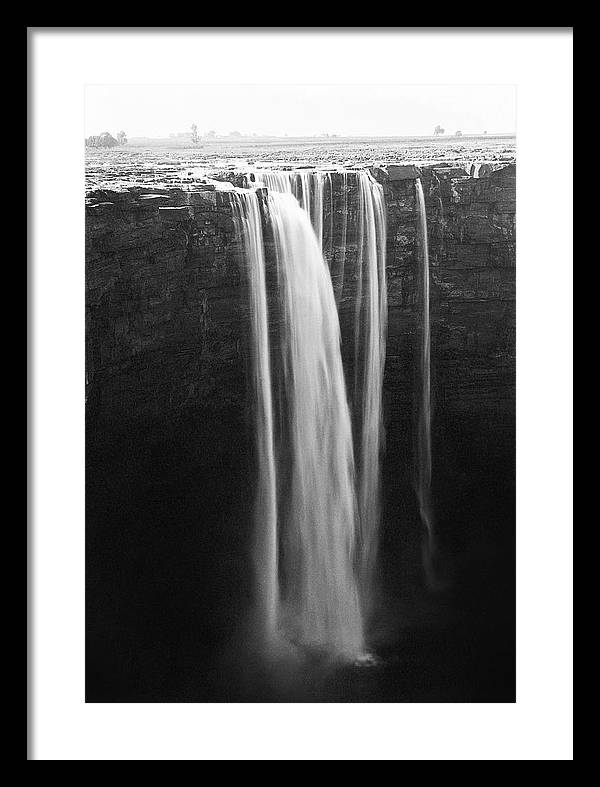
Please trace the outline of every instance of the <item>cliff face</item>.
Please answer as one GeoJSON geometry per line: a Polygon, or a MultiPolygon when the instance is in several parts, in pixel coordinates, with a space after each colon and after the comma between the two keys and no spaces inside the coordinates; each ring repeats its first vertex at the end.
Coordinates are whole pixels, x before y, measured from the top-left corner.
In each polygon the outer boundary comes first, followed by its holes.
{"type": "MultiPolygon", "coordinates": [[[[86,207],[86,471],[88,700],[155,701],[240,699],[240,686],[214,676],[215,655],[236,637],[252,595],[251,541],[253,496],[252,421],[246,387],[248,318],[244,255],[236,234],[228,193],[200,184],[193,191],[153,188],[89,192],[86,207]]],[[[418,281],[421,259],[417,245],[415,177],[422,179],[427,204],[431,283],[434,504],[439,541],[451,566],[493,545],[494,559],[478,560],[478,573],[456,605],[461,610],[480,599],[469,615],[482,647],[473,659],[440,657],[440,685],[431,688],[433,698],[444,696],[444,664],[471,676],[485,667],[472,696],[494,702],[511,670],[513,568],[514,562],[515,168],[513,164],[483,171],[477,179],[456,168],[389,167],[372,170],[384,187],[387,216],[387,269],[389,318],[384,390],[386,450],[383,466],[383,519],[381,574],[387,593],[404,599],[422,581],[420,551],[421,528],[414,496],[414,434],[422,312],[418,281]]],[[[349,396],[353,398],[354,322],[357,281],[357,190],[351,179],[333,174],[325,205],[323,245],[337,299],[349,396]]],[[[273,250],[265,223],[267,283],[275,315],[273,250]]],[[[419,685],[402,683],[403,696],[429,697],[419,685]]],[[[272,351],[277,352],[278,324],[271,320],[272,351]]]]}
{"type": "Polygon", "coordinates": [[[205,662],[229,637],[246,605],[252,583],[248,562],[252,508],[250,432],[246,415],[245,371],[241,346],[241,259],[228,202],[215,190],[203,189],[192,195],[176,190],[147,189],[128,192],[98,192],[89,196],[86,211],[86,352],[87,356],[86,453],[86,698],[90,701],[156,701],[211,695],[204,682],[211,671],[205,662]]]}
{"type": "MultiPolygon", "coordinates": [[[[249,451],[251,420],[247,411],[246,378],[248,324],[244,254],[236,235],[228,193],[205,184],[192,193],[176,189],[136,189],[118,192],[94,192],[88,195],[86,235],[87,294],[86,305],[88,428],[104,439],[153,424],[158,442],[187,421],[214,424],[214,441],[223,440],[222,451],[228,453],[233,433],[241,454],[249,451]]],[[[434,450],[438,463],[464,464],[465,472],[494,461],[510,469],[514,452],[515,356],[515,166],[483,169],[482,177],[469,177],[463,168],[398,166],[372,170],[383,185],[387,215],[387,275],[389,316],[384,401],[389,464],[414,465],[412,433],[418,397],[419,346],[423,322],[418,273],[423,260],[417,245],[415,178],[421,176],[426,199],[431,277],[432,385],[434,450]]],[[[350,400],[354,397],[353,382],[358,207],[356,180],[335,172],[324,196],[323,248],[331,273],[340,317],[343,356],[350,400]]],[[[275,265],[267,227],[267,287],[274,293],[275,265]]],[[[274,319],[271,326],[273,352],[277,353],[278,327],[274,319]]],[[[233,173],[222,173],[221,178],[236,181],[233,173]]]]}
{"type": "Polygon", "coordinates": [[[191,195],[175,190],[152,192],[97,192],[88,200],[86,234],[87,291],[86,314],[88,400],[92,419],[115,424],[123,419],[166,418],[188,406],[202,408],[244,401],[244,371],[240,355],[240,259],[229,205],[223,194],[207,189],[191,195]]]}
{"type": "MultiPolygon", "coordinates": [[[[229,403],[242,409],[245,398],[244,349],[246,306],[243,256],[236,234],[227,193],[207,186],[192,194],[175,189],[91,193],[86,209],[87,321],[87,383],[90,417],[112,422],[146,415],[165,417],[186,407],[211,409],[229,403]]],[[[422,169],[421,175],[426,195],[431,273],[432,356],[435,398],[438,414],[510,411],[514,398],[514,356],[515,168],[512,164],[479,178],[471,178],[461,169],[422,169]]],[[[411,407],[421,315],[418,275],[420,258],[416,244],[415,167],[392,167],[374,172],[384,185],[387,214],[387,265],[389,320],[386,377],[390,421],[398,408],[411,407]]],[[[325,213],[323,245],[338,299],[346,365],[352,363],[354,301],[356,292],[356,189],[333,174],[333,215],[325,213]]]]}
{"type": "MultiPolygon", "coordinates": [[[[514,438],[515,354],[515,166],[510,165],[494,170],[488,169],[485,177],[471,178],[460,168],[423,169],[421,174],[426,201],[431,279],[431,332],[432,391],[435,421],[440,429],[444,426],[466,430],[472,440],[484,447],[492,437],[496,446],[510,452],[514,438]]],[[[415,356],[416,338],[421,329],[418,277],[419,254],[415,247],[415,211],[413,182],[407,169],[397,169],[384,180],[388,210],[388,263],[390,319],[386,387],[392,393],[391,410],[410,405],[414,392],[410,389],[411,371],[418,367],[415,356]]]]}

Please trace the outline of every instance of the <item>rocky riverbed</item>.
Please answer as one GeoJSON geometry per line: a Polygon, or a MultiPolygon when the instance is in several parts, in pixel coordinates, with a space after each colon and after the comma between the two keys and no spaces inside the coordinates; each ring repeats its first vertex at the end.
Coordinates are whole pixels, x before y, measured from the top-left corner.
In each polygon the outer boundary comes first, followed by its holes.
{"type": "Polygon", "coordinates": [[[474,164],[482,163],[498,165],[515,162],[516,140],[514,136],[484,136],[462,137],[448,137],[381,139],[321,139],[285,140],[254,142],[250,141],[201,143],[196,148],[149,148],[130,146],[105,150],[90,147],[86,152],[86,188],[126,187],[136,185],[190,185],[200,176],[214,170],[228,167],[241,169],[256,164],[277,167],[306,165],[323,167],[350,166],[366,166],[400,162],[428,166],[457,166],[469,169],[474,164]]]}

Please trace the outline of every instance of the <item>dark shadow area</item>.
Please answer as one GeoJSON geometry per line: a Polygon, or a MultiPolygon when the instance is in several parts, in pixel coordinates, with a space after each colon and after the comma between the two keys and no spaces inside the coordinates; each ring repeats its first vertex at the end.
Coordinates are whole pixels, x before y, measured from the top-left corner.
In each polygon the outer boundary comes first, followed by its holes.
{"type": "Polygon", "coordinates": [[[464,449],[465,425],[437,424],[435,501],[437,516],[439,589],[430,591],[425,580],[421,557],[421,529],[412,485],[411,424],[407,421],[389,437],[384,469],[384,518],[381,553],[381,595],[370,636],[381,665],[368,668],[335,667],[313,658],[293,664],[269,664],[253,645],[251,540],[252,508],[251,448],[242,412],[226,409],[209,413],[184,413],[175,421],[138,424],[111,433],[88,426],[87,459],[87,702],[319,701],[512,702],[515,696],[514,468],[510,451],[482,451],[483,443],[467,438],[464,449]]]}

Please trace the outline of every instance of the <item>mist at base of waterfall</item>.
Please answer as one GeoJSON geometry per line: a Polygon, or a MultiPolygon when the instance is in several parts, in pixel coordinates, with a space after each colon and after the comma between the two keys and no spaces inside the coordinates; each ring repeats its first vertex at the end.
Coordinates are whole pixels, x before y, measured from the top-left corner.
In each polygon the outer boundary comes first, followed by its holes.
{"type": "MultiPolygon", "coordinates": [[[[366,663],[337,660],[327,653],[311,652],[282,641],[279,649],[264,652],[253,638],[247,624],[233,635],[227,655],[220,657],[218,667],[209,679],[216,681],[209,694],[219,701],[265,702],[514,702],[514,633],[512,619],[506,613],[506,599],[512,597],[511,574],[500,577],[499,567],[491,557],[483,555],[484,562],[472,581],[453,583],[450,589],[434,593],[415,585],[399,587],[401,598],[387,590],[387,598],[368,637],[373,645],[373,662],[366,654],[366,663]]],[[[203,687],[207,682],[197,673],[203,687]]]]}

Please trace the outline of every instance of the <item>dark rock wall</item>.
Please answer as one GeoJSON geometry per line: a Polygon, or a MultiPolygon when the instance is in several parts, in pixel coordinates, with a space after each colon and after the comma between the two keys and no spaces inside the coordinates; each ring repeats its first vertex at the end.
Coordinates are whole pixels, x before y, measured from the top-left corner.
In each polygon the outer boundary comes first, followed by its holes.
{"type": "MultiPolygon", "coordinates": [[[[457,168],[424,169],[422,175],[427,214],[431,279],[432,389],[434,417],[439,427],[443,425],[468,432],[471,440],[490,451],[497,449],[510,455],[514,441],[515,365],[515,166],[509,165],[480,178],[465,177],[464,171],[457,168]]],[[[388,402],[391,416],[398,408],[410,407],[414,402],[414,381],[422,318],[418,276],[421,259],[415,244],[416,222],[413,180],[390,178],[384,181],[388,214],[388,262],[389,326],[386,375],[386,389],[393,394],[388,402]]]]}
{"type": "MultiPolygon", "coordinates": [[[[439,543],[458,563],[474,551],[504,556],[493,565],[480,570],[510,598],[514,589],[510,582],[514,565],[515,391],[515,166],[510,165],[487,171],[484,177],[472,178],[459,168],[421,169],[427,212],[430,270],[433,478],[434,523],[439,543]]],[[[414,506],[415,428],[420,391],[419,352],[423,324],[419,275],[422,258],[417,245],[414,176],[405,168],[378,175],[384,184],[388,219],[388,284],[389,318],[384,395],[387,447],[384,463],[384,514],[392,574],[409,551],[419,519],[414,506]]],[[[418,546],[412,543],[412,567],[419,564],[418,546]]]]}
{"type": "Polygon", "coordinates": [[[86,285],[87,389],[91,418],[115,424],[123,419],[167,416],[189,406],[204,408],[231,403],[239,406],[244,400],[244,370],[240,362],[240,254],[235,235],[230,205],[218,192],[208,190],[191,195],[175,190],[163,193],[95,193],[86,210],[86,285]]]}
{"type": "Polygon", "coordinates": [[[477,179],[455,177],[453,172],[437,171],[426,179],[428,216],[431,240],[430,247],[433,288],[433,345],[439,406],[457,413],[478,412],[510,413],[514,405],[515,345],[515,169],[512,165],[477,179]]]}
{"type": "Polygon", "coordinates": [[[209,661],[229,638],[247,604],[252,581],[247,559],[252,506],[251,465],[252,442],[249,438],[241,325],[241,250],[237,244],[229,202],[207,188],[190,196],[179,190],[96,193],[89,198],[86,213],[86,348],[87,352],[86,459],[86,697],[88,701],[157,701],[212,696],[209,661]]]}
{"type": "MultiPolygon", "coordinates": [[[[167,420],[188,408],[202,410],[229,408],[245,410],[246,305],[243,254],[236,236],[228,194],[205,186],[193,195],[174,189],[160,191],[96,192],[88,196],[86,235],[87,296],[86,300],[88,421],[106,424],[153,417],[167,420]]],[[[472,438],[487,445],[491,429],[499,446],[509,449],[513,438],[515,354],[515,167],[510,165],[474,179],[458,168],[424,169],[421,174],[426,196],[431,273],[432,372],[435,414],[440,423],[477,425],[472,438]]],[[[388,431],[414,409],[417,386],[418,351],[422,317],[418,277],[421,258],[416,244],[415,167],[391,167],[374,172],[384,185],[387,215],[387,271],[389,318],[385,386],[388,431]]],[[[358,278],[356,267],[357,190],[351,173],[346,179],[334,173],[330,193],[326,193],[323,246],[330,268],[338,302],[349,393],[353,388],[355,298],[358,278]]],[[[274,256],[267,251],[268,275],[273,279],[274,256]]]]}

